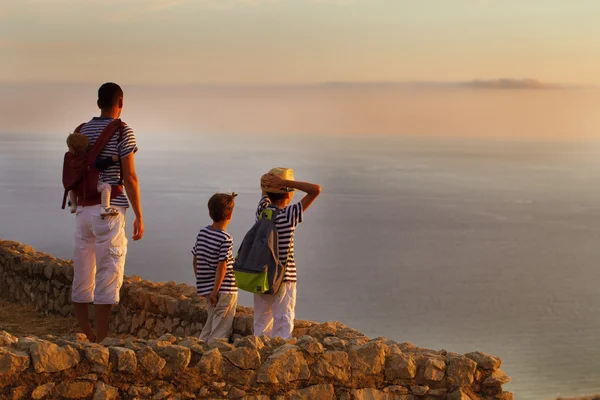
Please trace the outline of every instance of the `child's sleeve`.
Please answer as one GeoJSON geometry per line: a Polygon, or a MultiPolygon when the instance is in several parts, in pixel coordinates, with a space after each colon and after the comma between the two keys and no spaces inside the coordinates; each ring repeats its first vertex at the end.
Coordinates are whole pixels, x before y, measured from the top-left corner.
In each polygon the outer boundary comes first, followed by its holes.
{"type": "Polygon", "coordinates": [[[132,153],[134,153],[138,150],[135,136],[133,130],[128,125],[124,124],[123,128],[122,140],[118,144],[118,152],[120,157],[123,158],[127,156],[132,153]]]}
{"type": "Polygon", "coordinates": [[[303,210],[302,203],[298,202],[285,208],[286,218],[288,223],[293,227],[294,227],[303,222],[303,210]]]}
{"type": "Polygon", "coordinates": [[[255,218],[257,222],[259,218],[261,213],[271,202],[268,196],[266,195],[265,195],[261,197],[261,198],[258,205],[255,217],[255,218]]]}
{"type": "Polygon", "coordinates": [[[225,262],[227,262],[232,255],[233,249],[233,238],[229,237],[223,241],[220,247],[219,254],[219,262],[227,261],[225,262]]]}
{"type": "Polygon", "coordinates": [[[198,243],[198,239],[197,237],[196,241],[195,241],[193,246],[191,252],[194,256],[198,256],[197,255],[198,248],[197,250],[198,243]]]}

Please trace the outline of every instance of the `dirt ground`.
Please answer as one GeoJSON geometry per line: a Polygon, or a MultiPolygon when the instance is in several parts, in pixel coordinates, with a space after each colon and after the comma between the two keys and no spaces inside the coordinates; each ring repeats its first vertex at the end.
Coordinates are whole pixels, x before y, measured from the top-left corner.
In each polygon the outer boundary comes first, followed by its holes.
{"type": "Polygon", "coordinates": [[[33,307],[9,302],[0,299],[0,331],[4,330],[16,336],[24,336],[29,335],[42,336],[47,334],[56,335],[66,335],[72,333],[77,332],[77,323],[75,317],[63,317],[55,314],[47,315],[37,312],[33,307]]]}

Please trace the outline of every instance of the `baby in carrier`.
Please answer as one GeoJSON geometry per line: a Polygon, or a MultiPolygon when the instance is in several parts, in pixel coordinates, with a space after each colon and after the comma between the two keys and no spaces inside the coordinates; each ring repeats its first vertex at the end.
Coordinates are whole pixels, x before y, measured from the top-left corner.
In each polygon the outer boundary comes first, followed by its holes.
{"type": "MultiPolygon", "coordinates": [[[[110,205],[111,191],[111,185],[107,183],[103,183],[100,179],[98,182],[98,192],[101,193],[101,216],[109,216],[116,215],[120,212],[110,205]]],[[[68,151],[76,156],[84,153],[89,149],[89,139],[86,135],[79,133],[72,133],[67,138],[68,151]]],[[[100,171],[105,170],[119,161],[119,157],[116,155],[109,157],[98,157],[96,160],[96,168],[100,171]]],[[[76,195],[73,191],[69,191],[68,195],[70,212],[75,214],[77,206],[77,200],[76,195]]]]}

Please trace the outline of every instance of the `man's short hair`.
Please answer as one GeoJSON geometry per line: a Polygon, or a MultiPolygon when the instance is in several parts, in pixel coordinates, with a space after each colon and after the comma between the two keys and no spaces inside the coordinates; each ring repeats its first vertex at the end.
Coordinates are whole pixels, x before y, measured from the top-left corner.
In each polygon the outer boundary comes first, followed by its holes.
{"type": "Polygon", "coordinates": [[[287,198],[288,194],[289,193],[275,193],[267,192],[266,194],[272,203],[276,203],[287,198]]]}
{"type": "Polygon", "coordinates": [[[219,222],[227,219],[231,219],[234,207],[234,198],[238,195],[234,193],[230,194],[221,193],[217,193],[210,198],[208,202],[208,206],[210,218],[215,222],[219,222]]]}
{"type": "Polygon", "coordinates": [[[99,88],[98,93],[98,106],[102,109],[106,109],[110,108],[116,104],[123,96],[123,92],[120,86],[115,83],[109,82],[104,84],[99,88]]]}

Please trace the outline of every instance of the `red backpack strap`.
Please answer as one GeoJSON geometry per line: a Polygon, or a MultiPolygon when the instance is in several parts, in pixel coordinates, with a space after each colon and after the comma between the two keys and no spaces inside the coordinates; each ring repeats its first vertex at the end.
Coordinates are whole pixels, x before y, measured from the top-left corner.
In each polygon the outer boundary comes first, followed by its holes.
{"type": "Polygon", "coordinates": [[[86,125],[86,123],[83,123],[78,126],[77,127],[74,131],[73,133],[80,133],[81,130],[84,125],[86,125]]]}
{"type": "Polygon", "coordinates": [[[123,131],[123,123],[119,118],[110,122],[104,129],[88,153],[89,159],[95,160],[99,155],[100,153],[108,143],[115,133],[120,130],[123,131]]]}

